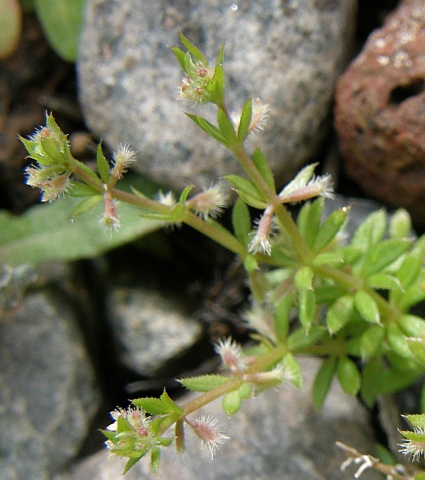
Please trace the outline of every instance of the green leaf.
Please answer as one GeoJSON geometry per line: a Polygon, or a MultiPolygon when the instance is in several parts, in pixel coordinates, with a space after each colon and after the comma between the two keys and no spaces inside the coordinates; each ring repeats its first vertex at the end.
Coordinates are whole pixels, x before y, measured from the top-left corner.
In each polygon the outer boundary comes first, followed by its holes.
{"type": "Polygon", "coordinates": [[[73,197],[86,197],[95,195],[99,195],[98,191],[92,187],[86,184],[82,183],[75,183],[70,190],[69,195],[73,197]]]}
{"type": "Polygon", "coordinates": [[[406,340],[407,345],[415,360],[422,364],[423,365],[425,365],[425,339],[419,338],[411,338],[407,337],[406,340]]]}
{"type": "Polygon", "coordinates": [[[306,186],[313,176],[314,171],[318,164],[314,163],[306,166],[300,171],[290,183],[285,186],[283,190],[278,195],[286,195],[292,193],[297,190],[306,186]]]}
{"type": "Polygon", "coordinates": [[[293,305],[293,300],[292,296],[288,295],[281,300],[276,309],[274,317],[275,323],[275,331],[278,338],[281,342],[285,341],[289,332],[290,312],[293,305]]]}
{"type": "Polygon", "coordinates": [[[397,324],[393,323],[387,326],[387,339],[390,346],[394,352],[398,355],[403,358],[410,359],[414,359],[415,357],[410,348],[405,336],[403,332],[397,324]]]}
{"type": "Polygon", "coordinates": [[[237,143],[237,137],[235,131],[234,125],[232,123],[229,119],[226,113],[220,108],[219,108],[217,112],[217,121],[222,135],[230,149],[233,146],[237,143]]]}
{"type": "Polygon", "coordinates": [[[251,230],[251,220],[249,210],[246,204],[239,198],[236,201],[232,210],[232,223],[234,232],[237,238],[245,244],[248,243],[249,234],[251,230]]]}
{"type": "Polygon", "coordinates": [[[412,243],[410,239],[390,239],[381,242],[370,249],[367,254],[363,265],[362,272],[366,277],[375,273],[380,272],[396,260],[409,248],[412,243]]]}
{"type": "Polygon", "coordinates": [[[59,56],[70,62],[74,62],[77,57],[78,46],[83,22],[86,0],[34,0],[37,14],[47,38],[50,44],[59,56]]]}
{"type": "Polygon", "coordinates": [[[77,205],[76,206],[71,213],[71,218],[73,222],[75,218],[75,217],[79,216],[88,212],[94,208],[100,201],[102,201],[103,196],[98,194],[86,198],[83,200],[77,205]]]}
{"type": "MultiPolygon", "coordinates": [[[[131,400],[132,404],[142,409],[146,412],[153,415],[164,415],[176,412],[176,409],[166,401],[165,402],[159,398],[149,397],[140,398],[131,400]]],[[[173,404],[178,408],[177,412],[181,413],[181,408],[177,404],[173,404]]]]}
{"type": "Polygon", "coordinates": [[[363,290],[357,291],[354,296],[354,304],[356,309],[364,320],[370,323],[380,324],[380,315],[378,306],[376,302],[370,294],[363,290]]]}
{"type": "Polygon", "coordinates": [[[347,357],[342,357],[338,360],[337,369],[337,375],[339,382],[346,393],[353,396],[357,395],[360,388],[361,382],[361,377],[356,365],[352,360],[347,357]]]}
{"type": "Polygon", "coordinates": [[[266,158],[259,147],[255,147],[253,152],[253,156],[252,158],[255,165],[257,169],[260,173],[269,186],[275,191],[275,187],[273,173],[266,158]]]}
{"type": "Polygon", "coordinates": [[[180,32],[180,40],[190,53],[191,53],[194,58],[200,61],[206,65],[208,64],[208,63],[205,57],[196,46],[195,46],[184,36],[182,32],[180,32]]]}
{"type": "Polygon", "coordinates": [[[81,199],[67,196],[49,204],[42,204],[32,207],[19,217],[4,211],[0,212],[0,264],[18,265],[24,263],[39,264],[43,262],[57,260],[68,261],[86,258],[92,258],[156,230],[163,226],[163,222],[139,219],[140,208],[123,203],[119,204],[119,212],[124,219],[121,230],[112,234],[105,234],[99,225],[99,221],[102,215],[102,205],[99,204],[85,215],[79,217],[72,223],[72,214],[81,199]]]}
{"type": "Polygon", "coordinates": [[[307,347],[315,343],[323,337],[326,333],[326,327],[312,325],[310,329],[308,335],[303,328],[299,328],[290,334],[287,341],[288,348],[291,352],[295,352],[307,347]]]}
{"type": "Polygon", "coordinates": [[[244,202],[256,208],[265,209],[267,205],[262,194],[256,187],[252,182],[240,176],[236,175],[228,175],[223,177],[230,182],[234,186],[244,202]],[[251,201],[246,201],[247,196],[251,201]],[[254,201],[255,205],[252,204],[254,201]]]}
{"type": "Polygon", "coordinates": [[[314,251],[319,252],[329,244],[335,237],[338,233],[342,227],[345,221],[349,211],[349,208],[344,207],[335,211],[331,213],[328,217],[320,226],[314,241],[312,247],[314,251]]]}
{"type": "Polygon", "coordinates": [[[249,132],[249,128],[251,123],[252,113],[252,99],[249,99],[244,106],[241,115],[237,134],[238,140],[242,143],[246,138],[249,132]]]}
{"type": "Polygon", "coordinates": [[[411,424],[414,427],[420,428],[425,431],[425,414],[411,414],[409,415],[403,415],[411,424]]]}
{"type": "Polygon", "coordinates": [[[421,270],[422,262],[422,252],[415,250],[406,255],[397,271],[395,273],[401,284],[404,289],[410,287],[417,278],[421,270]]]}
{"type": "Polygon", "coordinates": [[[100,176],[103,182],[106,183],[109,181],[110,175],[110,166],[103,153],[101,144],[100,142],[97,148],[97,168],[100,176]]]}
{"type": "Polygon", "coordinates": [[[384,338],[385,334],[385,330],[382,326],[376,325],[372,325],[361,335],[360,344],[360,354],[363,361],[372,357],[378,353],[382,347],[382,342],[384,338]]]}
{"type": "Polygon", "coordinates": [[[298,293],[298,312],[300,321],[306,332],[308,335],[311,328],[313,321],[316,309],[316,305],[315,296],[314,290],[300,289],[298,293]]]}
{"type": "Polygon", "coordinates": [[[171,49],[174,53],[182,69],[186,72],[186,55],[180,48],[176,47],[170,47],[171,49]]]}
{"type": "Polygon", "coordinates": [[[307,201],[301,209],[297,219],[297,224],[299,228],[301,234],[308,245],[312,247],[319,229],[321,218],[322,213],[324,206],[324,199],[321,197],[311,203],[307,201]]]}
{"type": "Polygon", "coordinates": [[[178,379],[178,382],[182,384],[186,388],[192,391],[203,392],[207,392],[211,390],[228,382],[230,378],[215,374],[208,374],[210,375],[205,375],[193,377],[182,379],[178,379]]]}
{"type": "Polygon", "coordinates": [[[342,266],[344,262],[343,256],[339,253],[329,252],[324,252],[326,253],[321,253],[317,255],[313,261],[313,266],[329,265],[342,266]]]}
{"type": "Polygon", "coordinates": [[[400,239],[401,238],[408,237],[411,231],[412,226],[411,222],[411,218],[407,210],[403,209],[399,209],[390,216],[389,232],[390,238],[396,238],[400,239]]]}
{"type": "Polygon", "coordinates": [[[231,416],[239,411],[240,407],[241,407],[242,401],[241,399],[238,391],[232,391],[227,394],[223,397],[222,404],[223,411],[224,411],[226,415],[231,416]]]}
{"type": "Polygon", "coordinates": [[[60,149],[58,142],[52,138],[40,138],[40,142],[42,149],[46,155],[48,157],[52,159],[52,165],[57,164],[65,164],[65,159],[64,155],[60,152],[59,147],[60,149]]]}
{"type": "Polygon", "coordinates": [[[192,114],[184,113],[196,124],[209,135],[213,138],[221,143],[227,147],[228,144],[225,138],[222,134],[220,130],[204,118],[192,114]]]}
{"type": "Polygon", "coordinates": [[[382,209],[371,213],[359,226],[353,236],[351,244],[360,246],[364,251],[368,250],[371,245],[374,245],[382,239],[387,229],[387,213],[382,209]]]}
{"type": "Polygon", "coordinates": [[[316,409],[321,409],[331,386],[336,367],[336,357],[328,357],[323,361],[321,366],[319,370],[316,375],[313,385],[312,393],[313,403],[316,409]]]}
{"type": "Polygon", "coordinates": [[[288,378],[291,383],[298,388],[303,388],[303,381],[302,372],[299,364],[295,358],[292,354],[288,352],[283,359],[283,363],[285,367],[289,373],[289,377],[288,378]]]}
{"type": "Polygon", "coordinates": [[[393,275],[386,273],[379,273],[369,276],[366,280],[366,285],[375,289],[388,290],[397,290],[403,292],[404,290],[401,283],[397,277],[393,275]]]}
{"type": "Polygon", "coordinates": [[[425,339],[425,320],[422,318],[415,315],[409,314],[402,315],[398,321],[399,325],[403,331],[407,336],[420,338],[425,339]]]}
{"type": "Polygon", "coordinates": [[[152,469],[155,474],[158,474],[160,458],[161,456],[161,449],[158,447],[153,447],[151,451],[151,457],[150,464],[152,469]]]}
{"type": "Polygon", "coordinates": [[[296,273],[294,279],[294,284],[297,289],[311,289],[314,276],[314,272],[313,271],[310,267],[306,266],[304,266],[299,269],[296,273]]]}
{"type": "Polygon", "coordinates": [[[335,334],[349,322],[352,317],[354,309],[353,306],[354,303],[352,295],[344,295],[336,300],[331,306],[328,310],[326,314],[326,322],[328,329],[331,334],[335,334]]]}
{"type": "Polygon", "coordinates": [[[22,29],[22,12],[18,0],[0,0],[0,59],[4,59],[12,55],[18,46],[21,37],[22,29]]]}
{"type": "Polygon", "coordinates": [[[164,390],[160,397],[160,399],[165,407],[169,410],[167,413],[178,413],[180,414],[184,413],[184,409],[177,404],[170,398],[164,387],[164,390]]]}

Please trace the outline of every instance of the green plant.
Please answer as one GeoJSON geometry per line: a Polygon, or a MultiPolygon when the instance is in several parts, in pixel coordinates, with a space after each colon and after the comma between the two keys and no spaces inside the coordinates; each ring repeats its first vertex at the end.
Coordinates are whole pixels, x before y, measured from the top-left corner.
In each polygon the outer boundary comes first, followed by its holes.
{"type": "MultiPolygon", "coordinates": [[[[42,189],[42,201],[50,202],[65,194],[83,199],[73,210],[73,217],[87,212],[100,202],[104,206],[100,222],[106,231],[120,229],[119,202],[138,206],[142,217],[174,225],[187,224],[235,253],[245,267],[253,300],[245,321],[252,328],[256,346],[245,350],[231,339],[223,339],[215,347],[227,372],[179,380],[185,387],[200,394],[196,399],[179,406],[164,391],[160,398],[141,398],[132,400],[132,407],[111,412],[115,422],[103,432],[107,439],[106,446],[116,455],[128,458],[125,472],[149,452],[154,471],[158,469],[161,449],[174,443],[178,451],[184,449],[184,428],[191,428],[212,453],[228,438],[218,430],[214,418],[191,416],[201,407],[221,397],[224,411],[229,415],[235,414],[252,395],[285,382],[302,386],[302,373],[295,356],[308,354],[323,357],[323,363],[314,382],[313,401],[318,409],[324,402],[333,377],[337,377],[343,389],[350,395],[360,394],[367,405],[373,405],[377,396],[407,387],[425,373],[425,320],[410,313],[410,308],[425,299],[424,238],[409,239],[410,219],[406,211],[400,210],[389,221],[384,211],[376,211],[360,225],[349,243],[345,246],[341,240],[349,208],[338,209],[322,220],[324,197],[332,197],[330,177],[314,177],[315,165],[306,166],[282,191],[277,192],[272,173],[259,147],[250,156],[243,145],[249,133],[262,128],[268,108],[259,101],[247,100],[238,119],[229,114],[225,103],[224,48],[220,50],[216,64],[212,66],[197,48],[181,34],[181,40],[188,51],[172,48],[185,74],[180,86],[180,98],[197,104],[212,103],[217,107],[217,125],[197,115],[187,114],[201,129],[231,151],[244,170],[246,177],[231,175],[226,177],[239,196],[233,208],[233,233],[221,226],[215,219],[228,200],[221,183],[192,195],[192,187],[187,187],[177,199],[172,192],[160,193],[154,200],[133,187],[131,194],[116,187],[135,156],[127,146],[120,146],[109,164],[99,145],[97,156],[97,173],[72,157],[67,140],[50,114],[46,118],[46,125],[23,142],[36,165],[27,167],[27,184],[42,189]],[[313,199],[303,204],[295,222],[285,205],[313,199]],[[249,207],[260,209],[264,212],[253,229],[249,207]]],[[[419,446],[413,455],[417,457],[425,450],[419,446]]],[[[373,462],[363,468],[375,468],[373,462]]]]}

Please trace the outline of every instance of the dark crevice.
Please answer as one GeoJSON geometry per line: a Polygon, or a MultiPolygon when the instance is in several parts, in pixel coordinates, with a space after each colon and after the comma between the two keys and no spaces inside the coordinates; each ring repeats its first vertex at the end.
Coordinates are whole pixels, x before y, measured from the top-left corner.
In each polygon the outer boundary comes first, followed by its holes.
{"type": "Polygon", "coordinates": [[[417,79],[406,85],[401,85],[394,88],[390,93],[389,104],[392,105],[399,105],[406,100],[414,96],[419,95],[425,91],[425,79],[417,79]]]}

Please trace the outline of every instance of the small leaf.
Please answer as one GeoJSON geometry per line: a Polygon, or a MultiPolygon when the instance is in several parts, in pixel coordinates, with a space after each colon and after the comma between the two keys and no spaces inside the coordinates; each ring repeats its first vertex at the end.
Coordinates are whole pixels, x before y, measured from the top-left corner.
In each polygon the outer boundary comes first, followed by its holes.
{"type": "Polygon", "coordinates": [[[187,49],[192,55],[194,58],[200,61],[206,65],[207,65],[207,61],[205,57],[196,46],[191,43],[183,34],[184,33],[180,32],[180,40],[187,49]]]}
{"type": "Polygon", "coordinates": [[[371,213],[359,226],[353,236],[351,244],[360,246],[364,251],[368,250],[371,245],[374,245],[382,239],[387,229],[387,216],[385,211],[382,209],[371,213]]]}
{"type": "Polygon", "coordinates": [[[103,182],[106,183],[109,181],[110,175],[110,166],[103,153],[101,144],[100,142],[97,148],[97,168],[100,176],[103,182]]]}
{"type": "Polygon", "coordinates": [[[250,205],[253,202],[246,202],[245,198],[253,199],[256,204],[251,206],[258,208],[266,208],[267,205],[262,194],[256,187],[252,182],[240,176],[236,175],[228,175],[223,177],[230,182],[236,188],[238,193],[244,201],[250,205]],[[259,207],[255,207],[257,205],[262,205],[259,207]]]}
{"type": "Polygon", "coordinates": [[[307,185],[307,184],[311,179],[313,177],[314,171],[318,164],[314,163],[306,166],[300,171],[290,183],[286,185],[279,195],[286,195],[292,193],[297,190],[307,185]]]}
{"type": "Polygon", "coordinates": [[[324,206],[324,199],[321,197],[311,203],[307,201],[301,209],[297,219],[297,224],[299,228],[300,232],[304,239],[310,247],[312,247],[319,229],[321,218],[322,213],[324,206]]]}
{"type": "Polygon", "coordinates": [[[403,292],[404,290],[399,280],[396,276],[386,273],[379,273],[369,276],[366,280],[366,285],[375,289],[388,290],[397,290],[403,292]]]}
{"type": "Polygon", "coordinates": [[[93,209],[102,199],[101,195],[97,194],[86,198],[86,199],[81,201],[73,210],[71,213],[71,218],[73,219],[78,216],[86,213],[93,209]]]}
{"type": "Polygon", "coordinates": [[[319,370],[316,375],[313,385],[312,393],[313,403],[316,409],[321,409],[328,393],[330,388],[335,371],[336,367],[336,357],[329,357],[323,361],[321,366],[319,370]]]}
{"type": "Polygon", "coordinates": [[[372,247],[367,253],[363,267],[362,272],[366,277],[375,273],[381,272],[384,268],[388,266],[400,257],[411,245],[411,240],[405,238],[403,239],[391,239],[383,241],[372,247]]]}
{"type": "Polygon", "coordinates": [[[170,411],[169,405],[165,404],[161,399],[152,397],[145,397],[142,398],[131,400],[132,404],[142,409],[146,412],[153,415],[163,415],[168,414],[173,412],[173,410],[170,411]]]}
{"type": "Polygon", "coordinates": [[[314,272],[313,271],[310,267],[306,266],[305,267],[301,267],[296,273],[294,279],[294,285],[295,285],[297,289],[311,289],[314,276],[314,272]]]}
{"type": "Polygon", "coordinates": [[[179,198],[179,203],[183,206],[186,202],[189,194],[193,188],[192,184],[188,186],[186,186],[182,192],[179,198]]]}
{"type": "Polygon", "coordinates": [[[316,252],[320,252],[324,248],[332,241],[341,229],[347,217],[349,210],[350,209],[345,207],[335,211],[331,213],[328,217],[320,226],[315,239],[312,247],[316,252]]]}
{"type": "Polygon", "coordinates": [[[326,322],[328,329],[331,334],[335,334],[349,322],[352,317],[354,309],[353,306],[354,303],[352,295],[344,295],[336,300],[331,306],[328,310],[326,314],[326,322]]]}
{"type": "Polygon", "coordinates": [[[421,270],[423,256],[421,252],[416,250],[408,253],[398,269],[395,273],[401,284],[404,289],[406,289],[412,285],[412,284],[417,278],[421,270]]]}
{"type": "Polygon", "coordinates": [[[343,357],[338,360],[337,369],[337,373],[338,379],[344,391],[350,395],[355,396],[358,392],[360,388],[361,381],[361,377],[356,365],[352,360],[347,357],[343,357]]]}
{"type": "Polygon", "coordinates": [[[301,369],[299,364],[295,358],[291,353],[287,353],[283,359],[283,363],[288,372],[288,379],[292,384],[298,388],[303,388],[303,379],[301,369]]]}
{"type": "Polygon", "coordinates": [[[388,342],[392,349],[395,353],[403,358],[410,359],[414,359],[414,355],[409,347],[405,336],[403,332],[397,324],[391,323],[387,328],[387,338],[388,342]]]}
{"type": "Polygon", "coordinates": [[[164,387],[164,390],[160,397],[160,399],[164,405],[164,407],[168,408],[168,412],[166,413],[177,413],[181,414],[184,413],[184,409],[177,404],[170,398],[164,387]]]}
{"type": "Polygon", "coordinates": [[[251,398],[252,392],[252,388],[250,384],[248,383],[242,383],[239,388],[238,391],[238,393],[241,399],[247,399],[251,398]]]}
{"type": "Polygon", "coordinates": [[[414,427],[420,428],[425,431],[425,414],[410,414],[408,415],[403,415],[411,424],[414,427]]]}
{"type": "Polygon", "coordinates": [[[232,210],[232,223],[234,232],[237,238],[243,242],[244,244],[248,243],[249,234],[251,230],[251,220],[249,210],[246,204],[239,198],[236,201],[232,210]]]}
{"type": "MultiPolygon", "coordinates": [[[[212,102],[218,106],[218,108],[224,111],[225,109],[225,76],[223,67],[221,62],[217,62],[215,66],[213,79],[209,83],[206,88],[212,102]]],[[[224,48],[222,45],[220,52],[219,57],[223,58],[224,52],[224,48]]]]}
{"type": "Polygon", "coordinates": [[[92,187],[86,184],[80,183],[76,183],[74,184],[73,184],[69,194],[72,197],[86,197],[95,195],[99,195],[98,191],[92,187]]]}
{"type": "Polygon", "coordinates": [[[234,126],[229,119],[227,115],[223,110],[219,108],[217,114],[217,121],[221,132],[224,139],[225,139],[226,143],[230,148],[237,143],[237,139],[234,126]]]}
{"type": "Polygon", "coordinates": [[[363,361],[367,359],[372,357],[378,353],[382,347],[382,342],[384,338],[385,334],[385,330],[382,326],[376,325],[372,325],[361,335],[360,344],[360,354],[363,361]]]}
{"type": "Polygon", "coordinates": [[[249,128],[251,123],[252,113],[252,99],[249,99],[244,106],[241,115],[237,134],[239,142],[243,142],[246,138],[249,132],[249,128]]]}
{"type": "Polygon", "coordinates": [[[158,474],[160,458],[161,456],[161,451],[159,447],[153,447],[151,451],[151,457],[150,464],[152,469],[155,474],[158,474]]]}
{"type": "Polygon", "coordinates": [[[58,142],[52,138],[41,138],[40,141],[41,146],[47,157],[49,157],[53,160],[52,165],[57,164],[55,163],[63,164],[65,159],[63,155],[60,151],[58,142]]]}
{"type": "Polygon", "coordinates": [[[326,253],[321,253],[317,255],[313,261],[313,266],[330,265],[341,266],[345,263],[344,262],[343,256],[339,253],[329,252],[324,252],[326,253]]]}
{"type": "Polygon", "coordinates": [[[397,239],[403,238],[409,236],[412,226],[411,222],[411,218],[407,210],[403,209],[399,209],[391,215],[390,219],[389,230],[390,238],[399,238],[397,239]]]}
{"type": "Polygon", "coordinates": [[[171,49],[174,53],[182,69],[186,72],[186,57],[185,53],[179,48],[177,47],[170,47],[171,49]]]}
{"type": "Polygon", "coordinates": [[[419,338],[413,338],[407,337],[406,340],[407,345],[415,360],[423,365],[425,365],[425,339],[419,338]]]}
{"type": "Polygon", "coordinates": [[[257,169],[270,187],[274,190],[275,188],[273,174],[268,162],[259,147],[255,147],[253,154],[253,161],[257,169]]]}
{"type": "Polygon", "coordinates": [[[288,295],[282,299],[276,308],[274,317],[275,323],[275,331],[278,338],[281,342],[285,341],[287,337],[289,329],[290,314],[291,308],[293,305],[293,300],[292,296],[288,295]]]}
{"type": "Polygon", "coordinates": [[[204,118],[192,114],[186,113],[186,115],[203,130],[209,135],[213,138],[221,143],[227,147],[228,144],[225,138],[222,134],[220,130],[204,118]]]}
{"type": "Polygon", "coordinates": [[[399,325],[405,334],[410,337],[414,337],[421,338],[425,339],[425,320],[422,318],[415,315],[409,314],[402,315],[398,321],[399,325]]]}
{"type": "Polygon", "coordinates": [[[380,315],[378,306],[374,299],[364,290],[359,290],[354,296],[354,303],[355,307],[361,316],[364,320],[370,323],[380,324],[380,315]]]}
{"type": "Polygon", "coordinates": [[[288,349],[292,352],[301,350],[313,344],[326,334],[326,327],[312,325],[307,335],[304,328],[299,328],[290,334],[287,341],[288,349]]]}
{"type": "Polygon", "coordinates": [[[312,325],[316,309],[316,305],[315,296],[314,290],[300,289],[298,295],[298,311],[300,322],[308,335],[312,325]]]}
{"type": "Polygon", "coordinates": [[[202,392],[207,392],[215,388],[228,382],[230,378],[215,374],[211,374],[209,375],[205,375],[194,377],[187,378],[183,379],[178,379],[178,382],[188,389],[193,391],[202,392]]]}
{"type": "Polygon", "coordinates": [[[133,458],[130,458],[127,462],[124,469],[123,474],[129,473],[128,472],[129,470],[145,455],[146,455],[147,451],[145,451],[145,452],[133,458]]]}
{"type": "Polygon", "coordinates": [[[227,394],[223,397],[222,404],[223,411],[224,411],[226,415],[231,416],[239,411],[240,407],[241,407],[242,401],[238,391],[232,391],[227,394]]]}

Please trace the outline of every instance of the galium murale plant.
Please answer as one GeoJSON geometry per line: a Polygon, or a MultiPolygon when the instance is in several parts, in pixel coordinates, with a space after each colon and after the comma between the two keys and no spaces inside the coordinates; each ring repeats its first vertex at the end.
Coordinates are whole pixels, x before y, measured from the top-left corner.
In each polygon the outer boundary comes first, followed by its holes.
{"type": "MultiPolygon", "coordinates": [[[[321,408],[334,376],[349,395],[360,395],[367,405],[373,405],[377,396],[407,387],[425,374],[425,319],[408,312],[412,307],[425,299],[424,238],[410,238],[410,218],[406,211],[400,210],[389,219],[383,210],[377,211],[364,220],[348,243],[341,241],[350,207],[338,209],[323,219],[324,198],[333,198],[330,176],[315,176],[316,165],[305,166],[283,190],[277,190],[272,172],[261,149],[255,148],[250,155],[244,145],[249,133],[262,130],[269,108],[258,99],[246,101],[239,116],[229,112],[225,102],[224,50],[222,46],[215,65],[208,63],[205,56],[181,34],[181,40],[186,49],[172,48],[184,74],[178,98],[193,104],[214,104],[217,110],[216,125],[197,115],[187,113],[188,117],[208,135],[230,150],[245,172],[245,176],[229,175],[225,177],[239,197],[232,209],[233,232],[226,229],[215,220],[229,201],[222,182],[194,194],[190,185],[178,197],[172,192],[160,192],[156,198],[149,198],[134,188],[131,194],[119,189],[119,181],[135,158],[135,153],[126,145],[119,146],[109,163],[99,146],[97,152],[97,173],[72,156],[67,139],[51,115],[46,115],[46,124],[23,142],[35,164],[26,168],[27,184],[42,189],[42,201],[52,202],[64,194],[83,198],[73,213],[75,218],[102,202],[103,213],[99,223],[106,231],[120,228],[119,202],[126,202],[140,207],[140,215],[174,225],[187,224],[233,252],[244,266],[252,296],[251,306],[245,317],[256,343],[247,350],[228,337],[215,346],[224,366],[223,372],[178,380],[185,387],[200,394],[182,406],[173,401],[165,390],[159,398],[137,398],[127,409],[119,408],[110,414],[114,421],[103,433],[107,437],[106,445],[112,454],[127,458],[125,472],[149,453],[153,470],[158,471],[161,450],[173,444],[179,452],[185,448],[184,429],[192,429],[212,454],[229,438],[219,429],[215,418],[195,415],[200,408],[219,398],[226,415],[234,415],[248,399],[264,390],[286,382],[302,387],[302,373],[296,358],[300,355],[316,355],[324,359],[315,379],[312,393],[315,406],[321,408]],[[286,205],[304,202],[295,221],[286,205]],[[261,216],[252,222],[249,206],[262,211],[261,216]]],[[[420,415],[408,417],[415,428],[414,432],[401,432],[406,438],[400,449],[415,460],[425,453],[425,418],[420,415]]],[[[357,476],[366,468],[378,468],[379,461],[357,461],[355,451],[347,447],[348,462],[361,463],[357,476]]],[[[393,474],[392,478],[425,478],[419,473],[404,477],[393,474]]]]}

